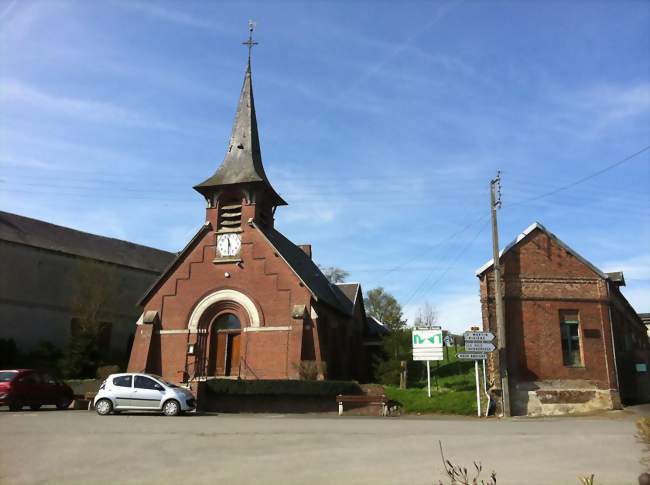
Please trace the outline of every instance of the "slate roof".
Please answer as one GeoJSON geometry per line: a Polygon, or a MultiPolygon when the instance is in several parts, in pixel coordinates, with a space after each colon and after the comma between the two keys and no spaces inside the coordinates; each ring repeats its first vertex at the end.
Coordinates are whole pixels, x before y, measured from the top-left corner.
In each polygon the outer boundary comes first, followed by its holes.
{"type": "MultiPolygon", "coordinates": [[[[588,267],[597,274],[604,279],[611,279],[608,275],[604,273],[594,265],[583,257],[552,233],[539,222],[535,222],[527,228],[514,240],[505,247],[499,254],[499,260],[509,251],[535,230],[538,229],[546,234],[569,253],[588,267]]],[[[476,276],[480,276],[486,271],[493,266],[494,261],[491,258],[488,262],[476,270],[476,276]]]]}
{"type": "Polygon", "coordinates": [[[193,188],[205,196],[213,190],[227,185],[256,183],[264,186],[270,194],[275,205],[286,205],[285,201],[276,193],[266,175],[263,167],[253,94],[250,64],[250,59],[247,67],[229,143],[225,158],[220,166],[212,176],[193,188]]]}
{"type": "Polygon", "coordinates": [[[352,315],[353,305],[349,298],[335,285],[330,284],[316,264],[302,250],[274,228],[263,226],[253,222],[253,226],[258,230],[273,247],[303,283],[311,292],[316,299],[324,302],[346,315],[352,315]]]}
{"type": "Polygon", "coordinates": [[[120,265],[152,272],[159,273],[174,259],[175,254],[165,251],[117,239],[92,234],[53,224],[43,221],[6,212],[0,210],[0,239],[9,242],[96,260],[120,265]]]}
{"type": "Polygon", "coordinates": [[[360,283],[336,283],[336,285],[341,291],[350,301],[354,305],[356,301],[359,291],[360,287],[360,283]]]}
{"type": "Polygon", "coordinates": [[[389,334],[390,330],[381,322],[376,318],[368,314],[366,319],[367,323],[367,326],[366,330],[367,336],[372,337],[378,337],[389,334]]]}

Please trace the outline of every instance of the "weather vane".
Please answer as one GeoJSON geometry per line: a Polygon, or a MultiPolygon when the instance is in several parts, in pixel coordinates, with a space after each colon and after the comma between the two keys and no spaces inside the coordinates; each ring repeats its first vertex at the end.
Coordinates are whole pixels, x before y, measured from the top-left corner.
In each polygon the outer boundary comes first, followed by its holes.
{"type": "Polygon", "coordinates": [[[248,24],[249,28],[249,37],[247,41],[243,42],[242,43],[242,44],[247,46],[248,48],[248,59],[250,63],[252,47],[259,44],[257,43],[259,42],[254,41],[252,36],[254,30],[256,26],[256,22],[252,20],[249,20],[248,24]]]}

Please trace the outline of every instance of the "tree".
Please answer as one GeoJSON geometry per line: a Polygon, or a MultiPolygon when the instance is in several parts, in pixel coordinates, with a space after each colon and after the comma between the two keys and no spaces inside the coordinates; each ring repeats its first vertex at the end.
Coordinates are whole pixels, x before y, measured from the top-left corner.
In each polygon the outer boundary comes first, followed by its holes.
{"type": "Polygon", "coordinates": [[[403,317],[401,305],[397,301],[391,294],[386,292],[382,287],[378,287],[369,291],[364,301],[365,308],[367,313],[386,325],[392,331],[404,329],[406,325],[406,321],[403,317]]]}
{"type": "Polygon", "coordinates": [[[426,301],[423,306],[419,308],[418,313],[415,319],[414,326],[420,328],[424,328],[431,327],[437,324],[438,320],[438,314],[436,310],[426,301]]]}
{"type": "Polygon", "coordinates": [[[71,336],[68,347],[61,361],[62,371],[66,377],[95,377],[97,367],[103,364],[109,353],[109,349],[100,347],[102,333],[110,331],[110,324],[105,321],[106,313],[112,300],[117,298],[117,283],[115,273],[107,265],[81,260],[75,271],[75,286],[71,304],[71,310],[74,317],[71,323],[71,336]]]}
{"type": "Polygon", "coordinates": [[[332,266],[328,267],[324,267],[319,265],[319,267],[322,272],[331,284],[341,283],[345,281],[349,275],[349,272],[337,267],[332,266]]]}

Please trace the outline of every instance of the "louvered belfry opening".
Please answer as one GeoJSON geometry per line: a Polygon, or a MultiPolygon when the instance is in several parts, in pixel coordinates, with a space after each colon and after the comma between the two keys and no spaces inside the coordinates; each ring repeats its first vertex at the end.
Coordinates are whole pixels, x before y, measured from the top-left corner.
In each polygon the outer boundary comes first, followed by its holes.
{"type": "Polygon", "coordinates": [[[226,232],[229,230],[239,230],[241,226],[242,205],[240,200],[233,199],[219,204],[218,232],[226,232]]]}

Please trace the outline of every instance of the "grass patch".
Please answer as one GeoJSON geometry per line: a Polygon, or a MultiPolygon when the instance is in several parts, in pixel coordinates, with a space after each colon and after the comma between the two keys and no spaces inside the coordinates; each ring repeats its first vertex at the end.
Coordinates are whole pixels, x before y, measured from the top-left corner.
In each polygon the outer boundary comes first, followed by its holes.
{"type": "MultiPolygon", "coordinates": [[[[474,367],[474,361],[458,361],[454,348],[449,348],[445,360],[431,363],[431,383],[432,395],[430,399],[427,394],[427,381],[425,368],[420,376],[409,376],[409,389],[400,389],[396,386],[384,386],[389,398],[400,403],[403,413],[435,413],[469,415],[477,415],[474,367]]],[[[481,393],[482,408],[485,404],[485,396],[481,393]]],[[[458,346],[458,352],[464,351],[463,347],[458,346]]]]}
{"type": "Polygon", "coordinates": [[[431,398],[428,397],[426,388],[401,389],[391,386],[385,386],[386,393],[389,398],[400,403],[403,412],[408,413],[435,413],[469,415],[477,415],[476,404],[475,391],[437,391],[432,390],[432,394],[431,398]]]}

